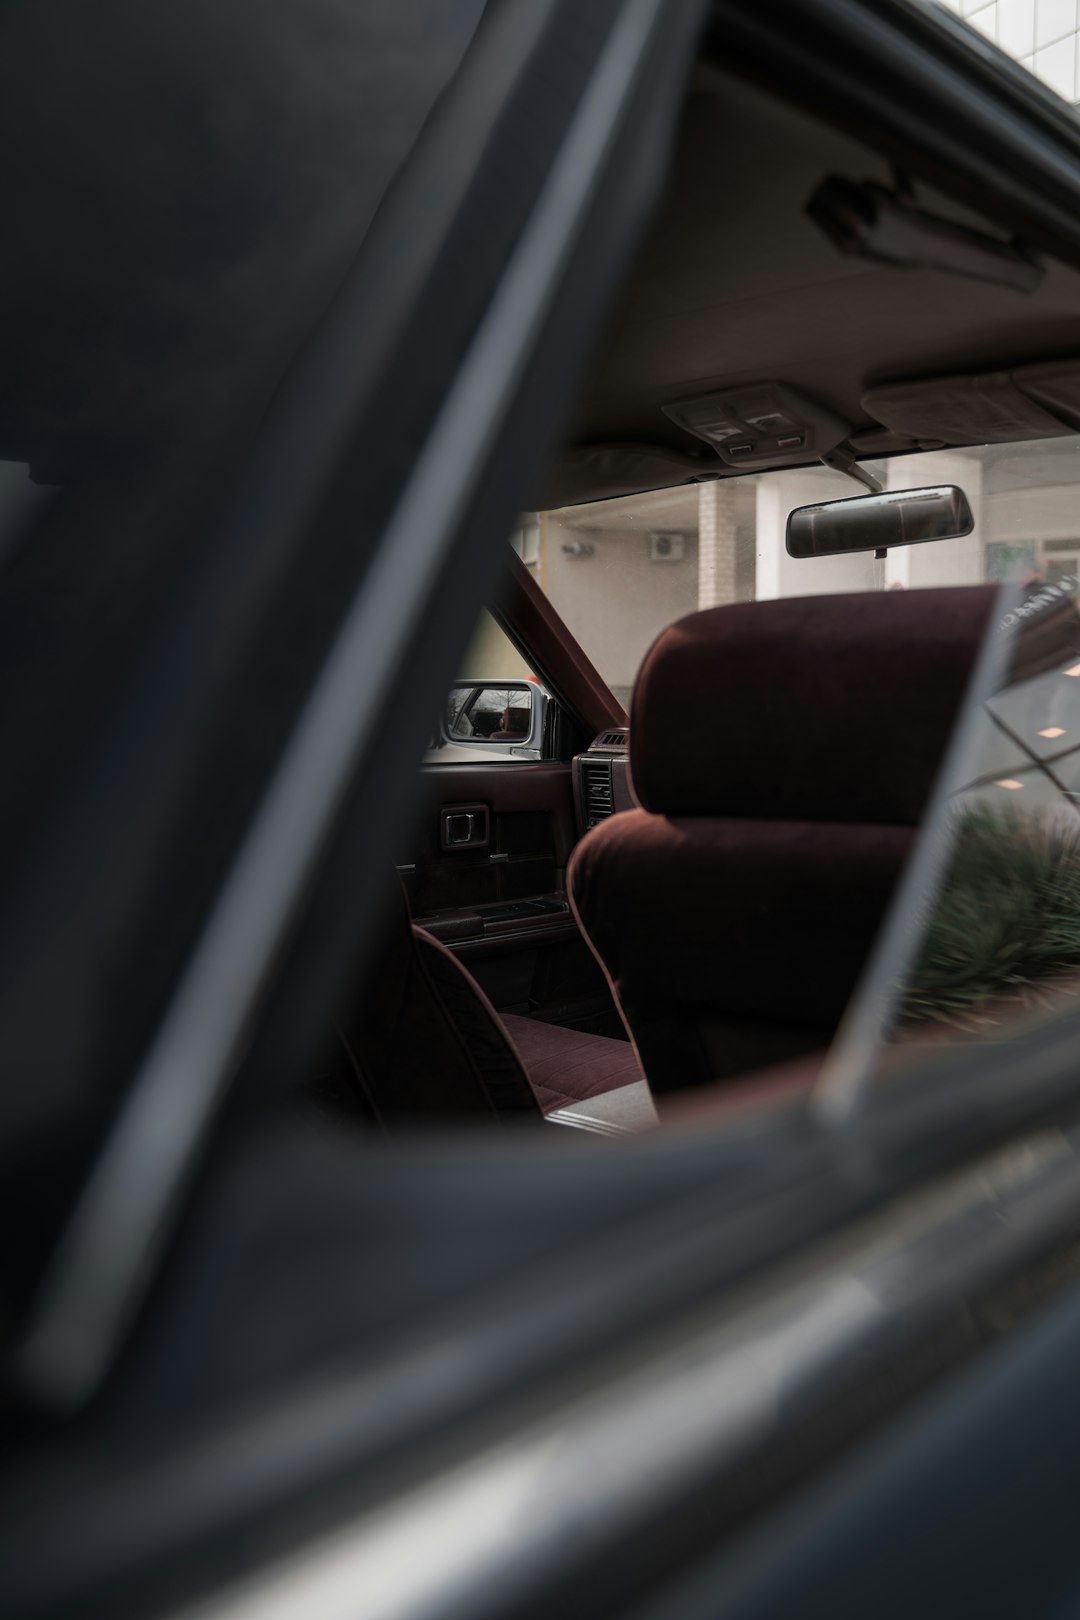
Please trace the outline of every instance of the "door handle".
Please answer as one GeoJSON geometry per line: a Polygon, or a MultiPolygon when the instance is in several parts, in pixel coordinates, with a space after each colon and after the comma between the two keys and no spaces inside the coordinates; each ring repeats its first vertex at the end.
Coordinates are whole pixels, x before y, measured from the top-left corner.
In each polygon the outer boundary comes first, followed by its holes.
{"type": "Polygon", "coordinates": [[[490,838],[488,805],[471,803],[442,807],[440,811],[440,847],[444,851],[484,848],[489,844],[490,838]]]}

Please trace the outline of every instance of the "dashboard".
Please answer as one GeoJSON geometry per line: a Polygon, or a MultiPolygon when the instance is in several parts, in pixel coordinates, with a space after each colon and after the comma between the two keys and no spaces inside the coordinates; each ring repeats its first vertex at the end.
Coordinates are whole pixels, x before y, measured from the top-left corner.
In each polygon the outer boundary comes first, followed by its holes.
{"type": "Polygon", "coordinates": [[[611,814],[637,807],[630,783],[628,753],[629,729],[623,727],[609,729],[599,733],[586,752],[575,756],[572,763],[574,800],[579,833],[580,837],[611,814]]]}

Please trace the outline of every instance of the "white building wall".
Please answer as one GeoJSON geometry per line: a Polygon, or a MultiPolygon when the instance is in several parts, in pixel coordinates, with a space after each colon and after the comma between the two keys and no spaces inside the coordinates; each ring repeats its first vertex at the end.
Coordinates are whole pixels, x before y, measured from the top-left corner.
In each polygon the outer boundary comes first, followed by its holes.
{"type": "Polygon", "coordinates": [[[543,517],[541,583],[552,604],[619,698],[627,701],[644,651],[668,624],[698,608],[698,535],[684,530],[682,557],[673,561],[652,561],[649,528],[601,527],[599,514],[596,527],[568,526],[549,513],[543,517]],[[574,546],[592,549],[575,555],[574,546]]]}
{"type": "Polygon", "coordinates": [[[1010,543],[1022,542],[1033,538],[1041,540],[1075,539],[1080,537],[1080,492],[1076,485],[1066,486],[1059,485],[1043,488],[1010,490],[996,494],[989,504],[985,537],[990,541],[1010,543]]]}
{"type": "Polygon", "coordinates": [[[963,16],[966,21],[1026,68],[1068,102],[1076,103],[1080,98],[1080,17],[1076,0],[940,0],[951,10],[963,16]]]}
{"type": "Polygon", "coordinates": [[[901,457],[887,464],[886,484],[892,490],[947,484],[957,484],[967,495],[976,522],[970,536],[890,550],[885,560],[885,584],[912,588],[981,583],[985,577],[984,556],[984,507],[982,466],[977,458],[960,452],[935,452],[901,457]]]}
{"type": "Polygon", "coordinates": [[[757,481],[757,549],[756,596],[758,600],[879,589],[880,572],[871,553],[801,560],[790,557],[786,550],[786,522],[789,511],[795,507],[859,494],[855,481],[823,468],[761,475],[757,481]]]}

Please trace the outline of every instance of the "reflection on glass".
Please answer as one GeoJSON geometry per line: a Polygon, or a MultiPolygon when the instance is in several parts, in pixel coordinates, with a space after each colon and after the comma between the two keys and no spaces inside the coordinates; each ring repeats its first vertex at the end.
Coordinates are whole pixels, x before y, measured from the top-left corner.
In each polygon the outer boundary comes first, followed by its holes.
{"type": "Polygon", "coordinates": [[[952,847],[946,873],[928,920],[912,973],[903,989],[892,1035],[900,1039],[928,1021],[958,1035],[985,1034],[996,1025],[1080,988],[1080,817],[1071,811],[1067,821],[1036,810],[983,801],[952,808],[952,847]]]}
{"type": "Polygon", "coordinates": [[[1059,670],[1054,670],[1009,687],[988,701],[987,708],[1003,737],[1014,739],[1022,751],[1044,758],[1059,755],[1080,744],[1080,732],[1077,728],[1077,714],[1080,707],[1080,690],[1059,670]]]}
{"type": "Polygon", "coordinates": [[[983,703],[979,723],[969,722],[973,742],[965,782],[938,811],[949,851],[913,962],[900,986],[888,1038],[895,1043],[915,1037],[995,1037],[1026,1013],[1042,1009],[1080,991],[1080,687],[1076,683],[1080,625],[1069,581],[1050,586],[1034,581],[998,629],[1007,642],[1004,684],[983,703]]]}
{"type": "Polygon", "coordinates": [[[520,685],[513,687],[458,687],[453,689],[449,698],[447,714],[450,735],[454,738],[502,742],[522,741],[528,738],[531,726],[531,693],[520,685]]]}
{"type": "Polygon", "coordinates": [[[1075,603],[1076,577],[1052,585],[1030,578],[1026,586],[1015,588],[994,629],[982,689],[957,722],[950,781],[929,809],[920,836],[921,865],[913,858],[858,998],[834,1047],[821,1088],[825,1111],[842,1116],[855,1105],[866,1084],[887,1076],[912,1046],[974,1040],[1010,1041],[1030,1019],[1080,1002],[1080,680],[1080,620],[1075,603]]]}

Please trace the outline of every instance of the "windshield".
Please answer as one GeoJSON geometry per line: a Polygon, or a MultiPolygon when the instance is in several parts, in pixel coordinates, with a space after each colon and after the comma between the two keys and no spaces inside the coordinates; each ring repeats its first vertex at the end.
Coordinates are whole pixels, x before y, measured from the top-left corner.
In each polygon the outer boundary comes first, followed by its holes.
{"type": "MultiPolygon", "coordinates": [[[[926,588],[925,619],[941,608],[938,587],[996,585],[999,593],[964,702],[942,707],[939,735],[952,736],[921,814],[891,817],[908,825],[904,877],[878,924],[877,940],[858,975],[821,1081],[825,1096],[852,1098],[866,1081],[929,1043],[1010,1039],[1029,1019],[1073,1001],[1080,987],[1080,621],[1075,605],[1080,581],[1080,437],[1068,437],[899,456],[862,465],[889,492],[940,484],[960,487],[971,506],[972,531],[960,537],[841,555],[795,558],[786,549],[787,518],[795,507],[858,495],[854,479],[821,467],[766,473],[548,511],[528,526],[523,558],[628,710],[641,660],[667,625],[705,608],[781,598],[804,599],[809,621],[817,598],[848,593],[912,592],[912,622],[921,620],[914,594],[926,588]]],[[[852,764],[799,752],[802,788],[790,795],[764,755],[757,760],[753,811],[718,810],[778,822],[794,815],[844,824],[849,848],[862,815],[848,800],[834,804],[813,776],[847,771],[853,793],[880,768],[873,761],[907,759],[905,679],[913,672],[890,664],[880,707],[838,699],[851,720],[852,764]]],[[[763,703],[760,686],[734,681],[722,696],[727,710],[763,703]]],[[[790,1005],[797,987],[776,964],[786,960],[781,933],[769,934],[767,954],[790,1005]]],[[[819,657],[829,664],[829,628],[843,639],[847,614],[831,615],[825,604],[819,657]]],[[[649,778],[649,809],[667,810],[666,790],[649,778]]],[[[785,756],[794,758],[795,736],[779,732],[785,756]]],[[[629,766],[636,767],[632,713],[629,766]]]]}
{"type": "Polygon", "coordinates": [[[1020,571],[1033,570],[1050,582],[1076,578],[1080,563],[1080,437],[1068,437],[898,456],[862,465],[890,491],[953,483],[966,493],[975,519],[972,533],[961,538],[893,549],[882,561],[871,552],[810,559],[791,558],[784,547],[787,516],[795,507],[857,495],[860,485],[851,478],[821,466],[693,484],[540,513],[514,537],[524,561],[620,700],[628,707],[635,674],[651,642],[671,622],[698,609],[736,602],[848,592],[894,590],[1003,581],[1020,571]]]}

